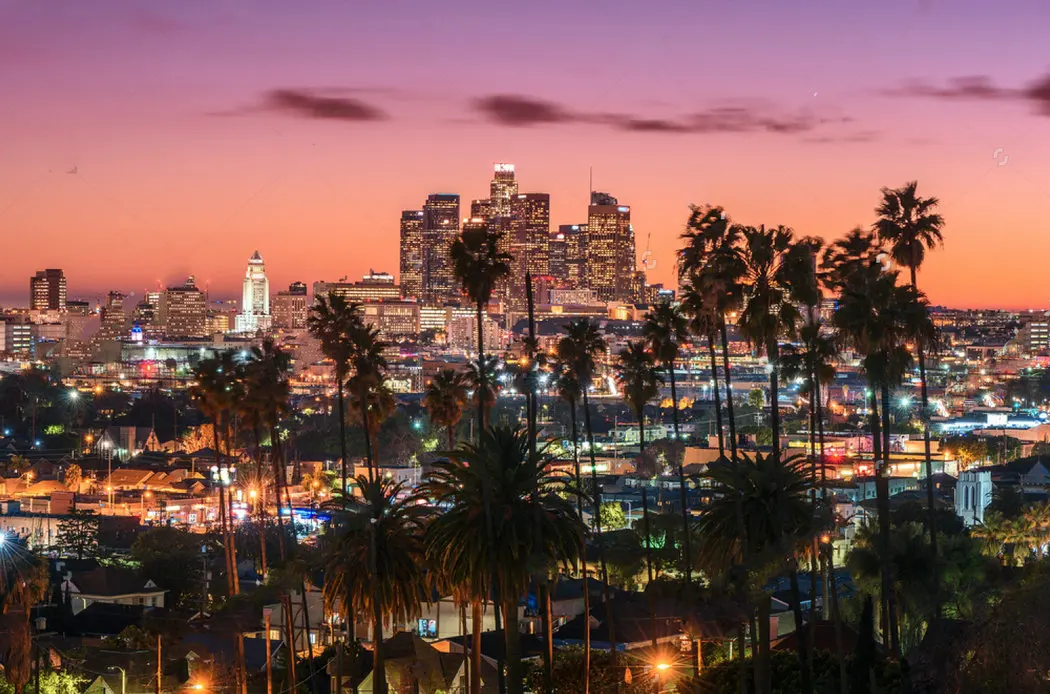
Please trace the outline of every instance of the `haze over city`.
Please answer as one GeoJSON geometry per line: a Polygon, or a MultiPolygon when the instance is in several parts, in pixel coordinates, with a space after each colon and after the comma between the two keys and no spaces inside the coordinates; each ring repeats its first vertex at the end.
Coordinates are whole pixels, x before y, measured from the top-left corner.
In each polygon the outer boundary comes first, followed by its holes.
{"type": "Polygon", "coordinates": [[[673,255],[691,203],[718,203],[744,224],[782,224],[830,239],[873,221],[880,188],[919,179],[925,194],[940,198],[947,243],[922,267],[922,285],[934,303],[957,306],[1044,307],[1047,297],[1041,265],[1019,259],[1046,257],[1050,244],[1043,212],[1050,201],[1050,75],[1044,42],[1050,7],[1042,2],[985,3],[907,0],[868,6],[842,2],[717,4],[607,2],[598,7],[541,0],[523,7],[477,2],[318,2],[305,8],[284,3],[3,2],[0,6],[0,83],[16,107],[5,111],[0,172],[0,217],[5,259],[0,304],[25,305],[27,277],[46,266],[65,269],[71,297],[93,298],[113,288],[135,292],[178,283],[191,273],[216,296],[236,297],[247,257],[259,248],[274,286],[360,276],[371,268],[397,273],[399,211],[420,208],[428,193],[457,192],[464,201],[485,196],[493,162],[515,162],[521,191],[551,193],[551,225],[586,221],[588,181],[631,206],[639,256],[650,242],[655,262],[648,279],[674,285],[673,255]]]}

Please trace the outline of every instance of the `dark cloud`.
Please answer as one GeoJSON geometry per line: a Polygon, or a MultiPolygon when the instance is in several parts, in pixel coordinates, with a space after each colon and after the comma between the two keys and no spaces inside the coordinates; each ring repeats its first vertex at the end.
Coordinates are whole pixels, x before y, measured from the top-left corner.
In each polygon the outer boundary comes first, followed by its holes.
{"type": "Polygon", "coordinates": [[[778,115],[758,105],[719,107],[693,113],[679,118],[649,117],[627,114],[591,113],[579,112],[553,102],[528,96],[500,94],[487,96],[474,101],[476,111],[489,122],[499,125],[517,127],[556,124],[582,124],[599,125],[627,132],[678,134],[744,133],[763,132],[779,134],[795,134],[809,132],[823,125],[848,122],[848,118],[818,118],[808,114],[794,115],[778,115]]]}
{"type": "Polygon", "coordinates": [[[919,81],[911,81],[900,87],[884,90],[882,94],[895,97],[914,97],[961,101],[996,101],[1028,103],[1034,106],[1041,115],[1050,116],[1050,74],[1045,74],[1025,87],[1018,89],[999,86],[989,76],[968,76],[953,78],[943,85],[937,85],[919,81]]]}
{"type": "Polygon", "coordinates": [[[503,125],[515,127],[523,127],[543,124],[562,123],[582,120],[558,105],[551,102],[524,96],[503,94],[486,96],[475,101],[475,108],[491,121],[503,125]]]}
{"type": "Polygon", "coordinates": [[[360,122],[386,120],[387,116],[382,110],[357,98],[327,95],[315,91],[296,89],[277,89],[266,92],[261,109],[277,111],[312,119],[333,120],[360,122]]]}

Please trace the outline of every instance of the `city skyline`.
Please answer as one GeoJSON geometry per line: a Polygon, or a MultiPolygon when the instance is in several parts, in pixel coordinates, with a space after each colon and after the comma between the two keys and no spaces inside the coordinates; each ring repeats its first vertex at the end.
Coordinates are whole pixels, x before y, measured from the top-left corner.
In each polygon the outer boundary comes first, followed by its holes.
{"type": "Polygon", "coordinates": [[[1044,308],[1047,297],[1037,263],[1017,263],[1018,251],[1035,258],[1050,252],[1050,237],[1039,212],[1050,196],[1050,175],[1038,165],[1050,157],[1047,76],[1039,29],[1050,17],[1046,4],[1020,1],[1007,12],[980,4],[901,0],[872,9],[820,2],[811,7],[685,8],[662,2],[643,8],[611,1],[603,14],[541,2],[524,18],[469,2],[363,7],[331,2],[294,15],[274,4],[265,13],[191,3],[154,10],[126,1],[86,10],[76,3],[13,4],[0,11],[0,79],[21,97],[4,130],[9,149],[0,176],[0,227],[8,240],[0,305],[25,305],[25,278],[44,268],[64,268],[71,298],[175,285],[191,273],[216,296],[237,297],[245,258],[257,246],[267,259],[272,286],[363,274],[371,267],[397,273],[400,212],[418,208],[430,192],[457,193],[462,218],[474,199],[486,198],[493,162],[514,162],[522,190],[550,193],[552,227],[585,221],[590,167],[594,186],[630,204],[639,257],[652,239],[650,281],[673,285],[673,254],[691,202],[721,204],[741,223],[790,225],[799,233],[834,238],[873,219],[880,188],[918,179],[921,193],[941,198],[946,244],[920,272],[933,303],[964,307],[1044,308]],[[471,49],[439,50],[424,33],[435,13],[473,38],[471,49]],[[732,47],[743,35],[758,49],[744,62],[732,47]],[[537,55],[530,47],[537,30],[550,38],[550,50],[537,55]]]}

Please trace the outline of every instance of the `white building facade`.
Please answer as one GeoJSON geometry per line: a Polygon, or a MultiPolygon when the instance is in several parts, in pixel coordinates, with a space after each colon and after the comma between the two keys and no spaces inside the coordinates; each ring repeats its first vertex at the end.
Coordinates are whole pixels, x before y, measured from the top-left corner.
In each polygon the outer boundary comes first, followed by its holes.
{"type": "Polygon", "coordinates": [[[241,313],[236,316],[235,333],[253,333],[259,330],[269,330],[271,320],[269,286],[265,268],[265,264],[257,249],[249,259],[243,283],[241,313]]]}

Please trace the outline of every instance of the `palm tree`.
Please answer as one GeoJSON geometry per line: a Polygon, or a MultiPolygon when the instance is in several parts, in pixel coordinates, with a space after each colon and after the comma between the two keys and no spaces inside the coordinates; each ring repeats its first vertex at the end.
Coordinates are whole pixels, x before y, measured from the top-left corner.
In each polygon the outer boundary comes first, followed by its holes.
{"type": "Polygon", "coordinates": [[[30,624],[31,614],[34,607],[46,598],[50,589],[50,574],[47,561],[28,550],[21,539],[8,536],[5,541],[3,564],[0,568],[0,605],[2,609],[0,643],[0,654],[3,658],[5,676],[17,694],[22,694],[32,672],[33,647],[30,624]]]}
{"type": "MultiPolygon", "coordinates": [[[[714,497],[701,514],[698,525],[700,563],[714,576],[725,575],[731,566],[739,562],[745,564],[758,604],[759,647],[755,659],[757,692],[770,691],[769,648],[769,596],[760,589],[769,577],[779,574],[786,566],[792,574],[796,573],[792,557],[806,542],[813,529],[813,515],[809,498],[810,484],[806,461],[797,456],[785,460],[757,454],[753,461],[743,456],[738,465],[720,461],[710,465],[705,475],[711,483],[714,497]],[[745,521],[744,533],[740,532],[740,517],[745,521]]],[[[807,671],[805,653],[799,653],[805,691],[807,671]]],[[[796,609],[797,627],[801,628],[801,612],[796,609]]],[[[797,587],[797,580],[792,580],[793,587],[797,587]]],[[[797,594],[794,603],[799,605],[797,594]]]]}
{"type": "Polygon", "coordinates": [[[662,365],[669,378],[671,392],[675,446],[675,453],[679,482],[683,530],[683,545],[686,582],[691,584],[691,568],[692,558],[688,516],[688,506],[684,470],[684,457],[682,449],[675,375],[676,361],[680,351],[679,344],[689,340],[689,323],[685,313],[680,306],[666,302],[659,305],[650,312],[643,327],[643,334],[648,345],[652,352],[662,365]]]}
{"type": "Polygon", "coordinates": [[[816,302],[816,285],[811,244],[807,241],[797,242],[791,229],[780,226],[772,229],[749,227],[743,231],[742,256],[745,270],[743,279],[745,296],[745,304],[740,316],[739,325],[743,337],[767,356],[769,367],[771,426],[773,433],[773,458],[780,458],[779,375],[779,341],[782,336],[794,338],[801,315],[796,305],[800,302],[810,305],[816,302]]]}
{"type": "Polygon", "coordinates": [[[704,295],[712,304],[710,308],[717,317],[718,331],[720,335],[727,396],[726,400],[730,439],[730,458],[736,461],[737,453],[736,429],[728,344],[728,333],[726,317],[739,310],[743,302],[743,276],[746,270],[741,250],[743,227],[732,223],[721,207],[693,206],[686,232],[681,236],[687,243],[680,253],[680,271],[683,276],[700,285],[704,295]]]}
{"type": "Polygon", "coordinates": [[[592,486],[592,522],[599,553],[599,558],[603,587],[603,599],[606,610],[610,638],[612,663],[616,662],[616,650],[615,627],[612,613],[607,564],[604,546],[601,541],[602,533],[600,510],[601,506],[601,488],[598,482],[594,439],[589,402],[589,394],[595,374],[597,357],[605,353],[607,348],[596,323],[586,319],[578,319],[565,326],[566,334],[557,342],[556,357],[572,373],[582,395],[585,427],[589,451],[592,486]]]}
{"type": "Polygon", "coordinates": [[[451,369],[444,369],[436,374],[427,386],[422,405],[427,409],[431,422],[446,429],[448,438],[448,446],[450,450],[455,447],[455,430],[469,401],[467,376],[464,372],[451,369]]]}
{"type": "MultiPolygon", "coordinates": [[[[374,468],[378,469],[379,464],[378,445],[378,435],[383,423],[391,417],[397,408],[397,401],[389,387],[383,380],[363,385],[360,382],[363,376],[356,374],[348,380],[348,387],[351,394],[348,410],[351,420],[365,429],[369,452],[374,461],[374,468]],[[367,412],[362,406],[363,398],[367,398],[367,412]]],[[[374,471],[369,474],[375,475],[374,471]]]]}
{"type": "Polygon", "coordinates": [[[326,551],[324,596],[327,610],[338,611],[349,624],[355,612],[371,613],[373,632],[373,691],[382,694],[387,692],[386,676],[382,650],[384,619],[405,622],[416,615],[427,590],[423,538],[429,509],[406,494],[402,484],[383,479],[368,478],[362,475],[354,480],[361,492],[361,500],[348,507],[326,551]]]}
{"type": "MultiPolygon", "coordinates": [[[[494,288],[499,281],[510,275],[512,256],[500,250],[502,233],[483,228],[462,231],[461,238],[454,242],[450,250],[455,275],[468,297],[475,303],[476,313],[478,349],[478,383],[487,383],[484,347],[484,330],[483,317],[485,308],[492,296],[494,288]]],[[[479,396],[477,422],[479,434],[486,425],[484,414],[484,400],[479,396]]]]}
{"type": "Polygon", "coordinates": [[[702,276],[696,274],[679,290],[682,294],[682,307],[689,320],[689,329],[692,334],[705,338],[709,354],[709,366],[713,390],[719,457],[725,458],[725,446],[717,359],[715,343],[720,326],[721,316],[718,312],[715,300],[705,289],[702,276]]]}
{"type": "Polygon", "coordinates": [[[530,456],[528,434],[520,429],[498,426],[483,430],[479,444],[467,444],[449,453],[448,460],[440,460],[421,490],[426,497],[449,509],[435,518],[427,530],[427,553],[435,565],[442,566],[455,582],[485,593],[487,585],[496,585],[506,622],[505,651],[507,658],[506,684],[510,694],[521,694],[523,677],[518,631],[518,607],[530,584],[530,560],[539,554],[568,569],[578,558],[585,529],[568,497],[576,492],[564,476],[552,474],[548,455],[530,456]],[[478,542],[478,520],[486,515],[499,520],[488,525],[489,542],[478,542]]]}
{"type": "Polygon", "coordinates": [[[384,383],[387,364],[383,351],[386,345],[380,340],[378,329],[362,321],[359,312],[355,312],[356,321],[352,325],[349,335],[351,346],[351,360],[354,370],[354,375],[348,384],[356,394],[358,417],[364,431],[366,460],[370,479],[375,479],[377,472],[378,461],[373,439],[377,432],[382,420],[378,419],[380,415],[389,416],[395,408],[392,395],[384,383]],[[373,413],[377,417],[376,423],[371,422],[373,413]],[[372,403],[367,407],[362,407],[360,403],[372,403]]]}
{"type": "Polygon", "coordinates": [[[644,409],[647,404],[658,397],[663,380],[657,368],[653,354],[646,349],[645,343],[639,340],[628,342],[626,349],[620,352],[615,367],[617,381],[622,389],[624,399],[639,421],[640,453],[644,455],[645,441],[645,426],[644,409]]]}
{"type": "Polygon", "coordinates": [[[346,439],[345,384],[349,374],[353,349],[352,337],[358,322],[358,305],[349,302],[341,295],[332,292],[327,296],[317,296],[308,318],[307,323],[309,332],[320,341],[322,353],[334,362],[337,391],[341,463],[341,495],[345,503],[348,492],[348,460],[346,439]]]}
{"type": "MultiPolygon", "coordinates": [[[[917,196],[917,181],[912,181],[897,189],[882,188],[882,202],[876,210],[878,218],[873,227],[881,241],[889,245],[891,255],[896,263],[909,269],[911,285],[918,291],[917,272],[924,260],[927,251],[943,243],[942,231],[944,223],[942,216],[935,211],[939,201],[936,197],[924,198],[917,196]]],[[[916,345],[920,375],[921,406],[923,415],[924,445],[928,511],[930,518],[928,523],[931,551],[936,557],[937,545],[930,437],[928,389],[925,359],[925,346],[921,341],[916,345]]]]}
{"type": "Polygon", "coordinates": [[[470,389],[470,396],[475,409],[481,409],[484,426],[488,426],[494,406],[501,386],[497,372],[499,360],[495,355],[484,357],[484,367],[479,370],[479,363],[472,363],[467,366],[466,376],[470,389]]]}

